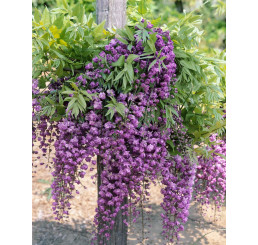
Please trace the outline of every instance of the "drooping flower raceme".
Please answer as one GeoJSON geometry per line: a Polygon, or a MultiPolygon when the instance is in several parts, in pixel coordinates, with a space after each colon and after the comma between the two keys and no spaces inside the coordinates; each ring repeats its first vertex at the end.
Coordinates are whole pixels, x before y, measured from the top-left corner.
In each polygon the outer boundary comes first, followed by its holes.
{"type": "Polygon", "coordinates": [[[226,143],[225,139],[218,139],[216,134],[210,135],[210,141],[213,143],[210,150],[214,151],[212,152],[212,158],[208,159],[202,156],[198,158],[198,163],[194,189],[195,193],[194,196],[196,201],[202,205],[207,207],[214,202],[217,209],[220,210],[221,206],[225,202],[226,188],[226,143]]]}

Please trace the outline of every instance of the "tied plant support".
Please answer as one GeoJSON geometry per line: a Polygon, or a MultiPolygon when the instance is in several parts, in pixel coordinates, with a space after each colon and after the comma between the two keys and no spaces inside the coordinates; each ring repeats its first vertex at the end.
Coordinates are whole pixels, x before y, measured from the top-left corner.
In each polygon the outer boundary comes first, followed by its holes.
{"type": "Polygon", "coordinates": [[[94,222],[97,228],[97,233],[104,236],[108,241],[115,223],[115,217],[122,211],[124,225],[129,226],[127,217],[131,215],[135,217],[134,223],[141,213],[138,209],[150,194],[149,188],[150,184],[159,181],[164,185],[162,189],[163,199],[161,205],[164,211],[161,216],[163,223],[163,234],[168,241],[173,242],[179,239],[179,232],[183,230],[189,214],[189,208],[193,190],[196,182],[196,173],[200,168],[190,156],[188,150],[191,146],[191,140],[183,123],[179,106],[174,99],[177,92],[176,85],[176,68],[174,47],[168,31],[164,31],[160,28],[153,28],[152,24],[143,20],[132,30],[128,26],[119,33],[120,37],[112,39],[97,56],[85,65],[85,72],[74,77],[64,78],[51,82],[47,90],[40,92],[37,85],[37,80],[33,80],[33,118],[38,121],[38,125],[33,125],[33,140],[38,140],[44,157],[54,141],[55,155],[50,165],[54,179],[52,184],[53,212],[58,221],[67,217],[71,208],[70,200],[74,197],[75,193],[79,194],[75,184],[81,184],[81,179],[97,165],[96,155],[101,161],[101,184],[99,188],[99,195],[94,222]],[[63,116],[55,116],[61,111],[63,116]],[[128,203],[123,202],[128,198],[128,203]]]}

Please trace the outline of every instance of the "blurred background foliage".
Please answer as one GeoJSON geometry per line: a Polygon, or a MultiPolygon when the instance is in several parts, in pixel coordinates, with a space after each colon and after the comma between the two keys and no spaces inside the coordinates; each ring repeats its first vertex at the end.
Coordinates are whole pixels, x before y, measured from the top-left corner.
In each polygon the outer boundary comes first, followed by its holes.
{"type": "Polygon", "coordinates": [[[221,1],[213,0],[215,1],[193,0],[189,0],[185,1],[183,0],[179,1],[175,0],[154,0],[155,12],[166,22],[175,21],[180,17],[186,12],[187,13],[196,10],[196,14],[202,15],[202,28],[204,31],[204,37],[201,44],[203,48],[217,48],[224,49],[225,47],[226,18],[225,15],[225,1],[221,1]]]}
{"type": "MultiPolygon", "coordinates": [[[[198,15],[201,15],[202,19],[202,24],[201,29],[204,30],[203,37],[199,48],[206,49],[206,51],[210,49],[220,49],[222,50],[226,48],[226,5],[225,0],[146,0],[146,1],[150,15],[154,18],[160,17],[159,24],[166,24],[177,21],[184,16],[184,15],[193,11],[198,15]]],[[[139,0],[128,0],[129,8],[136,5],[141,1],[139,0]]]]}
{"type": "MultiPolygon", "coordinates": [[[[64,4],[65,3],[61,0],[32,0],[32,11],[34,15],[35,8],[36,8],[41,11],[43,11],[45,8],[46,7],[50,10],[55,8],[62,7],[64,4]]],[[[85,13],[93,13],[95,16],[95,11],[96,1],[94,0],[67,0],[68,5],[72,8],[78,3],[84,6],[85,13]]]]}
{"type": "MultiPolygon", "coordinates": [[[[213,48],[222,50],[226,48],[226,5],[225,0],[157,0],[145,0],[151,13],[156,16],[160,17],[160,23],[167,23],[171,22],[176,21],[185,14],[195,10],[196,14],[202,15],[202,28],[204,31],[204,35],[199,48],[205,49],[209,49],[213,48]]],[[[62,0],[32,0],[33,13],[34,15],[35,8],[42,11],[43,11],[46,6],[49,10],[60,7],[64,4],[62,0]]],[[[95,14],[96,0],[67,0],[67,3],[72,7],[78,3],[82,4],[84,8],[86,14],[92,13],[95,19],[95,14]]],[[[141,0],[127,0],[128,8],[132,7],[138,4],[141,0]]]]}

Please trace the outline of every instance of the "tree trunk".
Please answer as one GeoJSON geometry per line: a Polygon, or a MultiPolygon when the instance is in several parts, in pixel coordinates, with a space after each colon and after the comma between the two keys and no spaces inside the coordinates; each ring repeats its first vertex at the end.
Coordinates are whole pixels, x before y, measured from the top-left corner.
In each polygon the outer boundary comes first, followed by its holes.
{"type": "Polygon", "coordinates": [[[97,22],[98,24],[102,22],[102,21],[106,19],[105,28],[110,28],[114,26],[117,28],[123,28],[126,23],[126,0],[97,0],[96,5],[96,10],[97,22]]]}
{"type": "MultiPolygon", "coordinates": [[[[97,23],[99,23],[106,19],[105,28],[110,28],[114,26],[117,28],[123,28],[126,23],[126,0],[96,0],[96,7],[97,23]]],[[[98,244],[114,245],[127,245],[127,232],[128,230],[126,225],[124,224],[123,219],[126,219],[122,214],[121,210],[115,218],[115,222],[113,230],[111,232],[109,241],[102,235],[98,235],[97,240],[98,244]]],[[[101,184],[101,174],[103,170],[103,165],[99,156],[97,156],[97,160],[98,182],[98,191],[101,184]]],[[[123,201],[123,205],[129,203],[127,198],[123,201]]],[[[101,230],[101,225],[97,228],[101,230]]],[[[99,219],[101,220],[101,216],[99,219]]]]}

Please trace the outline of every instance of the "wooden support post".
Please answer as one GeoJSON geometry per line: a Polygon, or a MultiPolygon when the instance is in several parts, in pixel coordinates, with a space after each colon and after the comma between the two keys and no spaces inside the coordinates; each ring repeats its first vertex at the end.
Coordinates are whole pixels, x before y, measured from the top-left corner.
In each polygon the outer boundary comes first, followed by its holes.
{"type": "Polygon", "coordinates": [[[96,4],[96,8],[97,22],[98,24],[102,22],[104,20],[106,20],[105,28],[112,28],[110,27],[114,26],[117,28],[123,28],[126,23],[126,0],[97,0],[96,4]]]}

